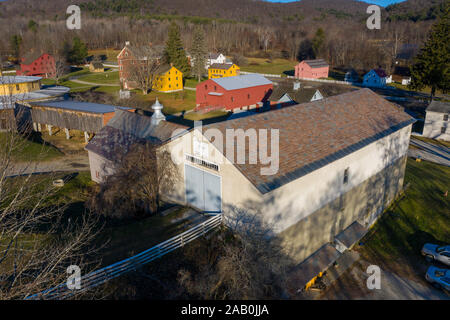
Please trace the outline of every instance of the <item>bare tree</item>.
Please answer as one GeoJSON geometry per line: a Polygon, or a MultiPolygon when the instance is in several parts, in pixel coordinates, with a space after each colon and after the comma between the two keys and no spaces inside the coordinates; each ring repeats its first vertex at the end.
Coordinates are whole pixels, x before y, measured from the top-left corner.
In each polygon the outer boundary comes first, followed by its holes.
{"type": "Polygon", "coordinates": [[[55,74],[54,78],[55,78],[57,84],[59,84],[64,76],[69,72],[70,68],[66,61],[66,59],[62,56],[58,54],[54,56],[55,62],[55,74]]]}
{"type": "Polygon", "coordinates": [[[153,57],[149,51],[149,55],[144,57],[139,60],[132,60],[128,66],[128,80],[134,83],[137,88],[141,89],[143,94],[147,94],[151,91],[154,82],[158,74],[158,70],[161,64],[159,59],[153,57]]]}
{"type": "MultiPolygon", "coordinates": [[[[12,129],[0,135],[0,287],[0,300],[9,299],[21,299],[66,282],[68,277],[67,268],[71,265],[76,265],[80,267],[83,273],[89,271],[89,264],[86,259],[92,252],[91,242],[95,236],[96,220],[88,213],[81,214],[79,218],[69,221],[63,217],[67,204],[58,196],[59,188],[52,183],[56,178],[55,174],[40,176],[34,175],[38,166],[38,162],[17,162],[16,156],[24,152],[28,138],[12,129]]],[[[43,148],[38,156],[44,156],[45,152],[43,148]]],[[[8,98],[13,104],[12,96],[8,98]]]]}
{"type": "Polygon", "coordinates": [[[117,218],[122,218],[128,216],[135,216],[141,213],[150,214],[158,212],[160,205],[160,195],[165,194],[170,192],[179,176],[176,166],[172,161],[171,156],[169,152],[158,149],[156,145],[149,143],[135,143],[123,157],[119,156],[113,165],[114,169],[114,174],[108,176],[105,181],[101,184],[99,193],[95,195],[91,202],[94,207],[100,212],[111,215],[117,218]]]}
{"type": "Polygon", "coordinates": [[[287,271],[291,264],[291,260],[284,254],[276,240],[272,236],[271,228],[260,220],[261,215],[237,208],[230,208],[232,212],[227,220],[228,234],[222,236],[221,253],[213,260],[198,266],[199,272],[193,273],[181,268],[178,275],[178,281],[191,294],[206,299],[256,299],[279,298],[283,297],[287,271]]]}

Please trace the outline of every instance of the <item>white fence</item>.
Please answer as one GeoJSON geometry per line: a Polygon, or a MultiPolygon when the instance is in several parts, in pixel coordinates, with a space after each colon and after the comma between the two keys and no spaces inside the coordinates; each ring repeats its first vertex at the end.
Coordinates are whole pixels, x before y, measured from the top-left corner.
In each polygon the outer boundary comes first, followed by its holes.
{"type": "Polygon", "coordinates": [[[261,73],[251,72],[240,71],[240,74],[256,74],[261,75],[265,77],[272,78],[278,78],[297,79],[307,81],[318,82],[325,83],[340,84],[349,85],[353,85],[356,84],[351,82],[345,81],[335,80],[323,79],[303,78],[297,78],[294,76],[290,76],[288,75],[284,77],[282,75],[278,74],[265,74],[261,73]]]}
{"type": "Polygon", "coordinates": [[[71,290],[67,288],[66,282],[58,286],[33,295],[25,298],[33,300],[44,299],[59,300],[68,298],[74,295],[88,290],[131,271],[135,271],[144,265],[169,253],[204,235],[222,224],[222,214],[218,214],[182,233],[130,258],[125,259],[114,264],[92,272],[86,275],[81,278],[81,289],[77,290],[71,290]]]}

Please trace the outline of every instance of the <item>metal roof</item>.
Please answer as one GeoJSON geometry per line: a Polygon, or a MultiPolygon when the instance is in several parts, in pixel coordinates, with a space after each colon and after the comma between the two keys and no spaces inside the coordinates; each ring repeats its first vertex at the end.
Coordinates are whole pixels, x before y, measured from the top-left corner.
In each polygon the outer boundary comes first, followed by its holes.
{"type": "Polygon", "coordinates": [[[246,74],[248,75],[243,75],[228,77],[210,79],[215,82],[226,90],[236,90],[240,89],[272,84],[272,82],[263,76],[256,74],[246,74]]]}
{"type": "Polygon", "coordinates": [[[42,77],[30,76],[0,76],[0,85],[3,84],[14,84],[21,83],[32,82],[37,81],[42,79],[42,77]]]}
{"type": "Polygon", "coordinates": [[[325,60],[321,59],[317,59],[315,60],[305,60],[304,62],[310,66],[312,68],[318,68],[327,67],[329,66],[327,62],[325,60]]]}
{"type": "Polygon", "coordinates": [[[446,102],[434,101],[433,100],[427,108],[426,111],[428,111],[440,113],[450,113],[450,103],[446,102]]]}
{"type": "Polygon", "coordinates": [[[58,86],[52,86],[47,88],[27,93],[8,96],[0,96],[0,108],[11,108],[16,102],[20,103],[21,102],[28,102],[33,101],[46,100],[62,96],[70,91],[70,87],[58,86]],[[6,104],[10,107],[5,107],[6,104]]]}
{"type": "Polygon", "coordinates": [[[69,110],[83,112],[96,113],[100,114],[109,113],[115,112],[116,108],[127,110],[132,109],[127,107],[122,107],[110,105],[101,104],[88,102],[84,102],[69,100],[61,100],[59,101],[45,102],[41,102],[31,103],[31,105],[42,107],[56,108],[69,110]]]}

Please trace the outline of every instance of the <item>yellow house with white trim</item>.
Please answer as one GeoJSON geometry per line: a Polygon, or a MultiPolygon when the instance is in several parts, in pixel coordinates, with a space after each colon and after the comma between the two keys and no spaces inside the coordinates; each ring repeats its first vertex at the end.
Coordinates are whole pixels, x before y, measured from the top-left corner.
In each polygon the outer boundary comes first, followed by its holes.
{"type": "Polygon", "coordinates": [[[159,67],[156,73],[158,75],[154,78],[152,89],[161,92],[165,92],[167,93],[172,92],[179,91],[183,90],[183,73],[176,68],[170,65],[166,64],[159,67]]]}
{"type": "Polygon", "coordinates": [[[240,74],[240,68],[235,64],[230,64],[232,63],[228,64],[212,64],[208,69],[208,79],[236,76],[240,74]]]}
{"type": "Polygon", "coordinates": [[[40,90],[41,84],[41,77],[29,76],[0,76],[0,96],[11,95],[23,94],[32,92],[40,90]]]}

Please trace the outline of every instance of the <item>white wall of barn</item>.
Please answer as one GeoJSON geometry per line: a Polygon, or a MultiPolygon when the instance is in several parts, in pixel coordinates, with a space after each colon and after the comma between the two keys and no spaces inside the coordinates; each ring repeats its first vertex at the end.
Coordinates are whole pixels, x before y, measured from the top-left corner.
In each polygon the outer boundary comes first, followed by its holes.
{"type": "MultiPolygon", "coordinates": [[[[307,217],[327,204],[378,173],[397,160],[405,156],[407,152],[412,126],[410,125],[394,133],[368,145],[363,148],[268,193],[262,195],[250,181],[204,137],[200,136],[201,141],[208,145],[207,152],[203,155],[203,159],[213,163],[219,164],[219,172],[214,171],[188,162],[189,164],[222,176],[222,201],[225,215],[231,214],[233,208],[240,208],[258,211],[264,221],[271,225],[275,233],[279,233],[307,217]],[[343,183],[344,173],[347,168],[349,173],[347,185],[343,183]]],[[[191,132],[167,144],[166,148],[177,153],[182,162],[177,165],[182,179],[175,185],[172,193],[168,197],[180,203],[185,203],[184,166],[186,154],[194,155],[192,140],[195,132],[191,132]]]]}

